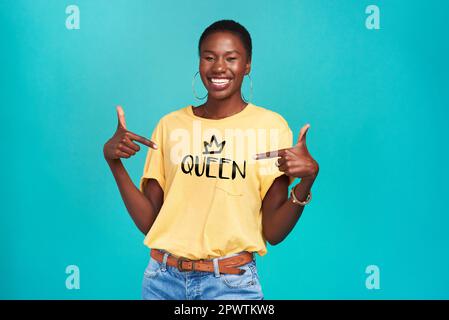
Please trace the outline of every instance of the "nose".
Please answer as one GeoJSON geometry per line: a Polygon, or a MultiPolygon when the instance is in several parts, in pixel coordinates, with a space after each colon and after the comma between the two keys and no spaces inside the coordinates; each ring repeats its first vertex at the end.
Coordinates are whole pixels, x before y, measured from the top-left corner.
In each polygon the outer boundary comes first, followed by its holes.
{"type": "Polygon", "coordinates": [[[224,59],[220,58],[219,59],[218,58],[214,64],[213,63],[212,71],[218,73],[222,72],[226,70],[225,68],[224,59]]]}

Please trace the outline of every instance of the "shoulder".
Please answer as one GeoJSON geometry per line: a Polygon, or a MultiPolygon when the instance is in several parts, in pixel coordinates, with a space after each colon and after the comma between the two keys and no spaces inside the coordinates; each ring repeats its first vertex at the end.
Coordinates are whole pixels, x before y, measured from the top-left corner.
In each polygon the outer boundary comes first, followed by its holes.
{"type": "Polygon", "coordinates": [[[190,104],[189,106],[185,106],[181,108],[178,108],[172,111],[166,113],[161,116],[158,122],[158,125],[162,125],[163,126],[168,124],[173,123],[177,120],[181,119],[189,114],[189,112],[190,104]]]}
{"type": "Polygon", "coordinates": [[[284,128],[289,128],[288,122],[287,121],[281,113],[277,112],[266,107],[259,106],[253,105],[258,121],[265,122],[273,126],[284,128]]]}

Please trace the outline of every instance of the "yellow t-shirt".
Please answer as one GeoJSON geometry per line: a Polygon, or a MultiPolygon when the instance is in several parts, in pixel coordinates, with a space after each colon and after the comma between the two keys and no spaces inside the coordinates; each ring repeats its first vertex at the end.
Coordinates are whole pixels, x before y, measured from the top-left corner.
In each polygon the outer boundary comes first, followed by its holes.
{"type": "MultiPolygon", "coordinates": [[[[160,148],[148,150],[140,185],[141,192],[148,178],[157,179],[164,192],[164,202],[156,219],[144,240],[144,244],[151,248],[163,249],[175,255],[193,259],[210,259],[243,251],[257,252],[261,257],[267,253],[266,241],[262,232],[262,215],[261,206],[263,198],[275,179],[283,174],[275,165],[276,157],[268,159],[255,160],[251,157],[257,153],[275,150],[292,146],[293,139],[292,132],[284,118],[278,113],[249,103],[243,110],[226,118],[217,120],[199,117],[194,114],[191,105],[164,115],[157,124],[150,139],[160,148]]],[[[290,184],[296,179],[291,176],[290,184]]]]}

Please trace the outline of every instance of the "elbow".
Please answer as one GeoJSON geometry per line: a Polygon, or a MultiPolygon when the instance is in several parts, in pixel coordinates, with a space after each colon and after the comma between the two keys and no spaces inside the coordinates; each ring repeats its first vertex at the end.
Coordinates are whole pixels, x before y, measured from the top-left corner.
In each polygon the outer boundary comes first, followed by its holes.
{"type": "Polygon", "coordinates": [[[266,236],[268,235],[264,234],[264,237],[267,242],[272,246],[274,246],[278,244],[283,240],[281,239],[275,239],[277,238],[270,236],[266,236]]]}
{"type": "Polygon", "coordinates": [[[138,224],[138,229],[141,231],[144,236],[146,236],[150,230],[152,226],[152,224],[146,223],[145,224],[139,225],[138,224]]]}
{"type": "Polygon", "coordinates": [[[272,246],[276,245],[278,242],[272,234],[267,226],[263,224],[262,233],[263,239],[267,242],[272,246]]]}
{"type": "Polygon", "coordinates": [[[270,245],[273,246],[274,246],[280,243],[282,241],[280,240],[267,240],[270,245]]]}
{"type": "Polygon", "coordinates": [[[272,224],[264,220],[262,222],[262,230],[264,240],[270,244],[272,246],[274,246],[282,242],[286,235],[282,235],[280,231],[275,229],[272,224]]]}
{"type": "Polygon", "coordinates": [[[151,228],[145,227],[139,227],[140,232],[145,236],[147,235],[150,229],[151,228]]]}

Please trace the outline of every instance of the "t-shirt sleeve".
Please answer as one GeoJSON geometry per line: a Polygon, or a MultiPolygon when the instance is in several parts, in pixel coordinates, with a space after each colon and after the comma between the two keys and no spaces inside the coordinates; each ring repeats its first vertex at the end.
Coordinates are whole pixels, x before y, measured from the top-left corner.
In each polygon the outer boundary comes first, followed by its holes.
{"type": "MultiPolygon", "coordinates": [[[[256,161],[262,161],[261,166],[259,169],[260,185],[260,193],[261,199],[263,199],[276,178],[284,174],[275,164],[278,157],[274,157],[274,158],[258,160],[256,161]]],[[[293,145],[293,135],[291,129],[287,126],[280,130],[278,142],[278,146],[274,149],[269,151],[292,147],[293,145]]],[[[289,176],[289,187],[296,178],[289,176]]]]}
{"type": "Polygon", "coordinates": [[[148,148],[147,154],[145,162],[142,176],[140,182],[139,188],[141,192],[143,192],[143,188],[148,179],[152,178],[157,180],[162,189],[165,190],[165,181],[164,158],[163,123],[161,119],[157,124],[153,131],[152,135],[150,140],[157,144],[158,149],[148,148]]]}

